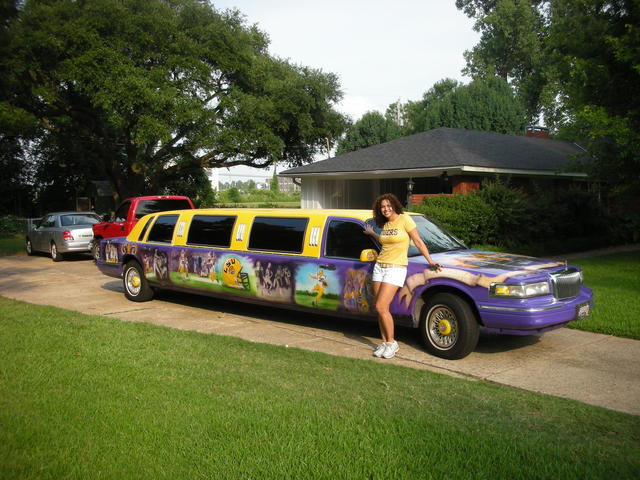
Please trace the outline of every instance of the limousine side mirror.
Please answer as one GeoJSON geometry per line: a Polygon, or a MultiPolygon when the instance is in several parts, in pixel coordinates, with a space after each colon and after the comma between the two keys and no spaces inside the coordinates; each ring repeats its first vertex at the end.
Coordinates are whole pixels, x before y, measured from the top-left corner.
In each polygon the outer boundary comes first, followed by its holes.
{"type": "Polygon", "coordinates": [[[360,261],[363,262],[373,262],[377,260],[377,256],[378,256],[377,252],[373,249],[366,249],[361,251],[360,257],[360,261]]]}

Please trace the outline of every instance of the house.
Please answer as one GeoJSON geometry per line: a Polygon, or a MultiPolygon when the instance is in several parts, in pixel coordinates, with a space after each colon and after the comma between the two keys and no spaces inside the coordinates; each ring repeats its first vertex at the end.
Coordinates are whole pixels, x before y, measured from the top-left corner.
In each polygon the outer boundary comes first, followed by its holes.
{"type": "Polygon", "coordinates": [[[586,181],[587,174],[563,171],[572,159],[584,152],[583,147],[571,142],[545,138],[544,129],[530,127],[528,137],[450,128],[439,128],[344,154],[329,159],[283,171],[280,176],[297,178],[302,187],[301,204],[302,208],[369,208],[374,198],[381,193],[391,192],[403,201],[420,204],[425,195],[444,194],[465,194],[481,188],[482,179],[508,178],[511,183],[527,189],[534,181],[546,188],[566,188],[567,184],[586,181]]]}

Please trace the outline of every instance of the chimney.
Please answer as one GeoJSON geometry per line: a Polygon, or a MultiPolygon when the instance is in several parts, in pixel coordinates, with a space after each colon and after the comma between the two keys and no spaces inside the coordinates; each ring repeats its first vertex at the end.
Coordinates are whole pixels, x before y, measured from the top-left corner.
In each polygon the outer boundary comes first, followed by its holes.
{"type": "Polygon", "coordinates": [[[549,129],[545,127],[537,126],[530,125],[525,128],[525,137],[545,138],[549,139],[549,129]]]}

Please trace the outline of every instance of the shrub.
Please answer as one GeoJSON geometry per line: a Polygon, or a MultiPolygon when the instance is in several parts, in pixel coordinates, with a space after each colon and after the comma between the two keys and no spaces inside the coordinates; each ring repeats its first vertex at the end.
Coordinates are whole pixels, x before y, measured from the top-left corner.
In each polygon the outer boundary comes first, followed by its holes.
{"type": "Polygon", "coordinates": [[[0,217],[0,238],[7,238],[12,237],[19,234],[24,234],[26,231],[26,223],[25,219],[16,216],[10,215],[4,215],[0,217]]]}
{"type": "Polygon", "coordinates": [[[499,180],[483,182],[482,189],[474,194],[482,198],[489,207],[496,221],[495,237],[487,239],[489,243],[504,247],[512,248],[523,243],[527,243],[532,234],[535,227],[531,202],[521,190],[508,187],[505,183],[499,180]]]}
{"type": "Polygon", "coordinates": [[[523,254],[540,255],[586,250],[618,243],[637,241],[640,236],[640,215],[628,212],[610,216],[593,193],[574,187],[566,189],[547,190],[537,187],[533,195],[527,195],[517,189],[511,188],[501,181],[497,180],[483,183],[481,190],[467,195],[457,195],[449,197],[427,197],[422,205],[414,207],[415,211],[423,213],[437,222],[470,245],[489,245],[523,254]]]}
{"type": "Polygon", "coordinates": [[[236,187],[232,187],[221,191],[217,196],[217,202],[216,206],[243,204],[268,205],[272,206],[282,203],[291,203],[299,207],[300,197],[300,192],[289,193],[285,192],[275,192],[271,190],[262,190],[254,189],[244,194],[236,187]]]}
{"type": "Polygon", "coordinates": [[[616,210],[610,217],[610,222],[611,235],[614,240],[619,243],[635,243],[640,242],[640,213],[621,210],[616,210]]]}
{"type": "Polygon", "coordinates": [[[536,222],[559,238],[610,237],[610,219],[603,206],[598,200],[595,194],[573,186],[566,189],[560,189],[549,192],[537,187],[535,193],[532,197],[532,204],[535,209],[536,222]]]}
{"type": "Polygon", "coordinates": [[[466,243],[473,244],[494,243],[493,239],[497,237],[497,220],[494,213],[484,199],[475,193],[468,195],[455,195],[451,197],[432,197],[426,198],[423,204],[413,207],[414,211],[421,213],[434,220],[466,243]]]}
{"type": "Polygon", "coordinates": [[[192,200],[196,208],[209,208],[215,206],[216,202],[216,192],[210,188],[208,191],[201,192],[197,195],[192,200]]]}

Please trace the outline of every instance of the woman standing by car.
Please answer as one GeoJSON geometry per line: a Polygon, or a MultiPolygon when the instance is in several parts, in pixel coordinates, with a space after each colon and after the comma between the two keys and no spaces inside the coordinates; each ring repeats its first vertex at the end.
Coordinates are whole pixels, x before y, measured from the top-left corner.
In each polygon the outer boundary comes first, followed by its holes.
{"type": "Polygon", "coordinates": [[[409,244],[411,240],[427,261],[433,270],[439,271],[441,266],[433,261],[427,247],[420,237],[415,223],[411,217],[403,212],[402,204],[394,194],[386,193],[376,199],[373,206],[373,214],[375,223],[381,230],[379,234],[375,233],[371,225],[366,225],[364,232],[376,239],[381,246],[381,250],[374,267],[372,279],[376,301],[375,305],[377,313],[382,342],[374,351],[374,356],[388,359],[394,357],[399,348],[394,338],[394,323],[389,307],[398,289],[404,285],[407,272],[409,244]]]}

